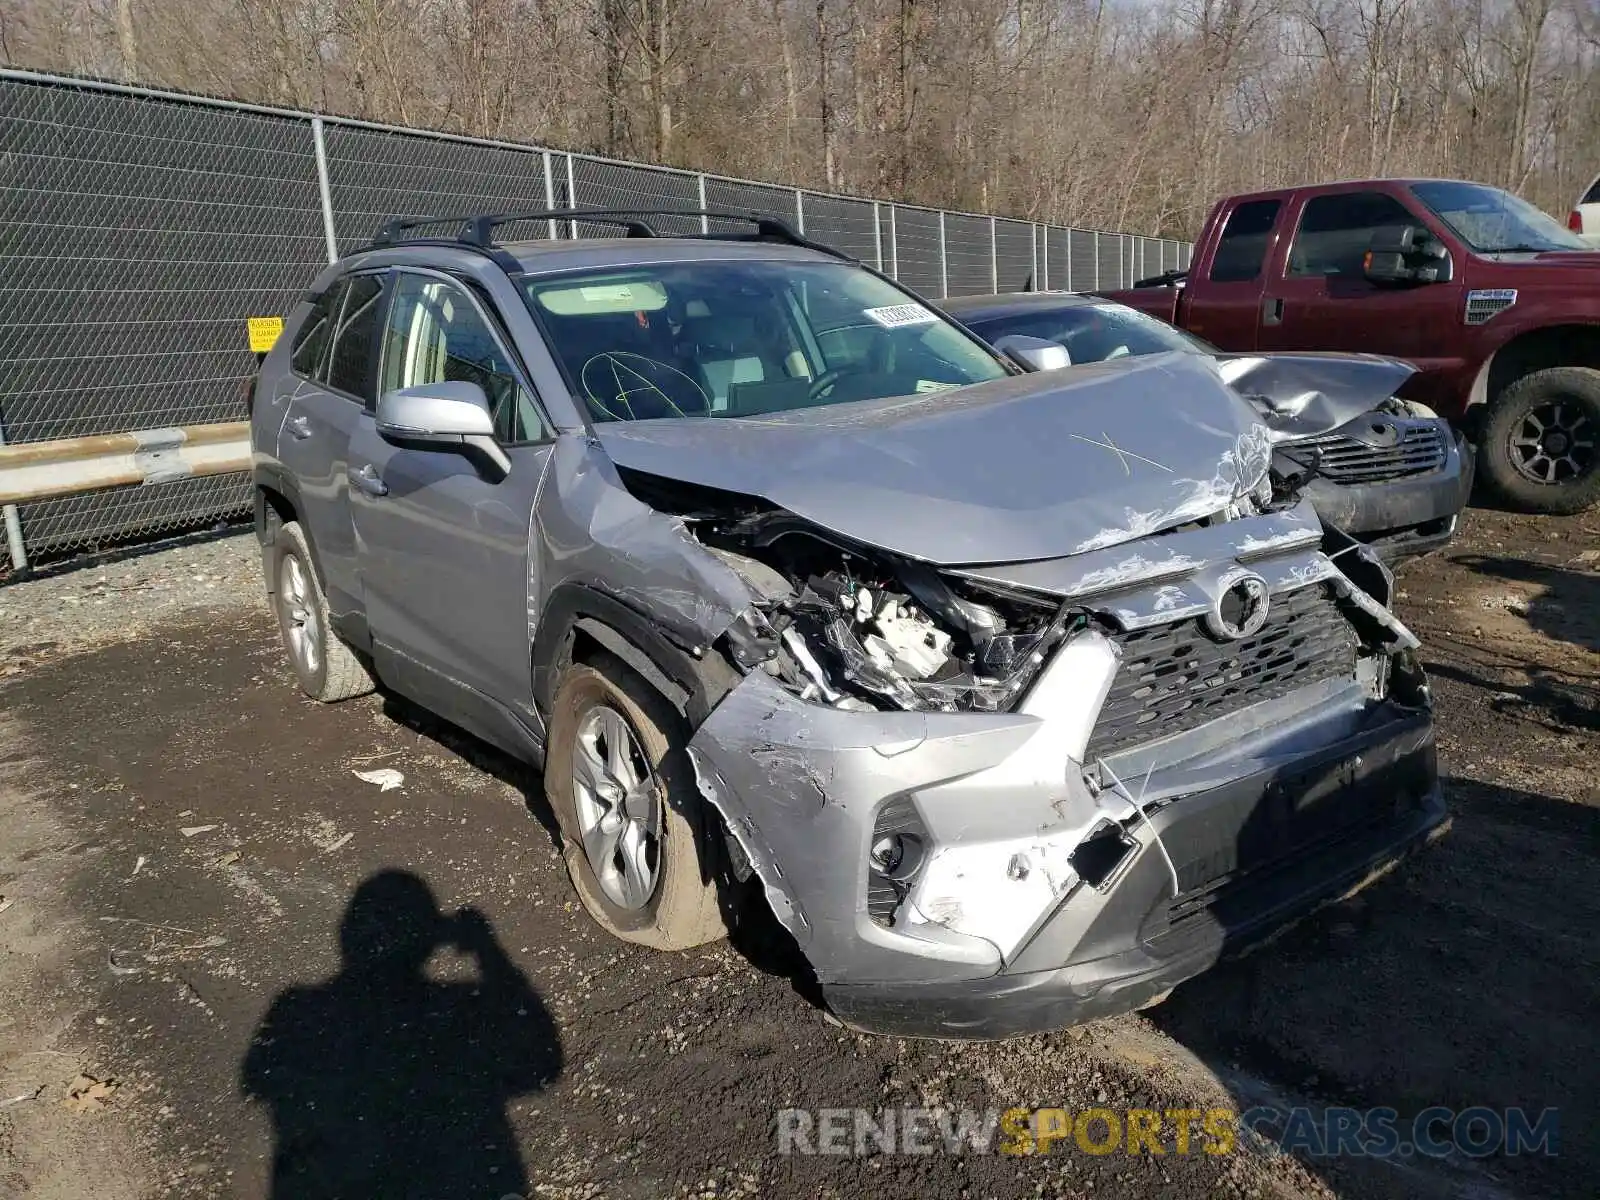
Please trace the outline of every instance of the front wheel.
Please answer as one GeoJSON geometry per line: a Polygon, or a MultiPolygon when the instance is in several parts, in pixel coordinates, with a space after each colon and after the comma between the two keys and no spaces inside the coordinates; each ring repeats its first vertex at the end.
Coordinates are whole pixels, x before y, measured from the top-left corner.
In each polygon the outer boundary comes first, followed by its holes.
{"type": "Polygon", "coordinates": [[[572,881],[586,910],[604,929],[623,940],[664,950],[688,949],[720,938],[727,932],[719,907],[713,863],[702,863],[701,846],[710,847],[705,815],[686,752],[687,731],[683,719],[653,688],[617,658],[602,653],[589,662],[572,664],[562,675],[552,705],[544,775],[546,797],[562,831],[565,858],[572,881]]]}
{"type": "Polygon", "coordinates": [[[1600,501],[1600,370],[1580,367],[1556,367],[1532,373],[1508,385],[1492,403],[1480,436],[1480,465],[1488,479],[1504,499],[1525,510],[1551,514],[1577,514],[1600,501]]]}

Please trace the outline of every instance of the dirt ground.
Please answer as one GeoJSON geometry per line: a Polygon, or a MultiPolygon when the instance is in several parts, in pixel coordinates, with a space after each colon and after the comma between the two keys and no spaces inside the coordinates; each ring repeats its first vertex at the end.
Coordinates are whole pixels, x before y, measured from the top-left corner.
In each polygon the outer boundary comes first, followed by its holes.
{"type": "Polygon", "coordinates": [[[348,1174],[375,1160],[394,1164],[389,1194],[436,1197],[921,1196],[1591,1197],[1600,1167],[1600,772],[1600,514],[1556,520],[1474,511],[1451,550],[1402,572],[1400,612],[1422,637],[1438,700],[1441,765],[1456,818],[1452,832],[1415,861],[1247,958],[1215,969],[1147,1013],[993,1046],[862,1037],[831,1024],[782,970],[722,946],[674,956],[634,949],[603,936],[576,906],[548,831],[536,780],[487,748],[383,696],[321,708],[295,692],[260,600],[249,538],[202,540],[0,587],[0,1197],[268,1196],[275,1137],[322,1163],[324,1175],[277,1196],[349,1196],[348,1174]],[[1371,1161],[1235,1155],[811,1157],[775,1153],[778,1109],[865,1106],[1246,1107],[1258,1104],[1560,1109],[1559,1155],[1371,1161]],[[402,947],[420,968],[405,979],[362,970],[376,947],[402,947]],[[385,767],[404,776],[390,791],[353,774],[385,767]]]}

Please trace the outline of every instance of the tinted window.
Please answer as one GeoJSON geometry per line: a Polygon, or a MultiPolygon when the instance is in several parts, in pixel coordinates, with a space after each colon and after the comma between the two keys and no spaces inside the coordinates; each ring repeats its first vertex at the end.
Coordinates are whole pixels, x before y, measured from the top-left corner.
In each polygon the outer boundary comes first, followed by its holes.
{"type": "Polygon", "coordinates": [[[314,301],[310,312],[296,334],[291,353],[291,368],[295,373],[307,378],[322,379],[328,345],[330,341],[334,317],[342,300],[346,287],[345,281],[341,280],[334,283],[314,301]]]}
{"type": "Polygon", "coordinates": [[[1175,328],[1122,305],[1075,305],[1058,309],[990,318],[972,317],[967,324],[990,341],[1006,335],[1022,335],[1048,340],[1065,348],[1074,364],[1176,351],[1188,353],[1210,353],[1197,342],[1175,328]]]}
{"type": "Polygon", "coordinates": [[[1600,203],[1600,179],[1598,177],[1581,201],[1582,204],[1595,204],[1600,203]]]}
{"type": "Polygon", "coordinates": [[[596,420],[639,420],[663,417],[746,416],[798,408],[945,390],[1001,378],[1007,370],[987,348],[900,289],[856,266],[835,262],[755,261],[703,261],[529,278],[524,284],[528,302],[573,386],[596,420]]]}
{"type": "Polygon", "coordinates": [[[1235,207],[1228,218],[1214,256],[1208,279],[1214,282],[1233,282],[1253,280],[1260,275],[1265,259],[1271,234],[1281,205],[1278,199],[1245,202],[1235,207]]]}
{"type": "Polygon", "coordinates": [[[546,437],[545,427],[530,393],[522,384],[507,351],[462,286],[434,278],[404,273],[398,275],[386,329],[382,374],[382,391],[440,382],[471,382],[483,389],[494,418],[497,439],[508,445],[546,437]]]}
{"type": "Polygon", "coordinates": [[[371,365],[383,279],[377,275],[361,275],[351,279],[336,329],[327,379],[329,386],[364,399],[372,399],[371,365]]]}
{"type": "Polygon", "coordinates": [[[1381,230],[1418,224],[1417,219],[1393,197],[1381,192],[1353,192],[1315,197],[1305,204],[1290,258],[1288,274],[1299,276],[1362,276],[1365,257],[1375,233],[1381,230]]]}

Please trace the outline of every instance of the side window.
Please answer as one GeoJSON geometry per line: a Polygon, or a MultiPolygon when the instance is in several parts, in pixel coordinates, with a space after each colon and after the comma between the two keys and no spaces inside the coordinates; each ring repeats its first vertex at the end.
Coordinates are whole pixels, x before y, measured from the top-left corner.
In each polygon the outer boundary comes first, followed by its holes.
{"type": "Polygon", "coordinates": [[[1418,223],[1411,213],[1392,196],[1379,192],[1353,192],[1315,197],[1305,204],[1289,261],[1288,274],[1292,276],[1362,276],[1364,258],[1375,232],[1383,229],[1418,223]]]}
{"type": "Polygon", "coordinates": [[[359,275],[351,279],[336,329],[327,379],[329,386],[365,400],[372,399],[371,363],[382,289],[382,277],[378,275],[359,275]]]}
{"type": "Polygon", "coordinates": [[[1600,204],[1600,178],[1597,178],[1580,203],[1585,205],[1594,204],[1600,204]]]}
{"type": "Polygon", "coordinates": [[[338,311],[346,289],[346,280],[337,280],[314,301],[310,312],[296,334],[291,353],[291,368],[294,373],[309,379],[324,379],[323,373],[335,315],[338,311]]]}
{"type": "Polygon", "coordinates": [[[489,402],[497,440],[507,445],[536,440],[549,436],[533,398],[513,370],[508,353],[460,284],[403,272],[397,278],[383,348],[382,391],[441,382],[472,382],[482,388],[489,402]]]}
{"type": "Polygon", "coordinates": [[[1235,207],[1228,217],[1211,264],[1209,278],[1211,282],[1244,282],[1259,278],[1265,261],[1269,242],[1281,205],[1281,200],[1272,199],[1245,202],[1235,207]]]}

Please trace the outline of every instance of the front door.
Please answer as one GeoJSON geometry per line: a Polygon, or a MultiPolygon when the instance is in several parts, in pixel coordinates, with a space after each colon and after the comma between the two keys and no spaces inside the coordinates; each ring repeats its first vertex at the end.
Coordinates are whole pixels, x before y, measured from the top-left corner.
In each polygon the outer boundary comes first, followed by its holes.
{"type": "Polygon", "coordinates": [[[1375,233],[1398,226],[1424,226],[1426,222],[1388,192],[1352,191],[1312,196],[1299,210],[1293,240],[1275,256],[1264,296],[1259,346],[1263,350],[1311,350],[1367,352],[1405,359],[1426,373],[1455,362],[1440,356],[1441,349],[1457,343],[1463,300],[1460,283],[1450,282],[1401,287],[1375,285],[1364,277],[1364,258],[1375,233]]]}
{"type": "Polygon", "coordinates": [[[445,381],[467,381],[482,387],[511,470],[498,480],[465,453],[398,446],[378,436],[372,412],[364,413],[352,442],[348,472],[360,573],[369,625],[381,666],[386,654],[425,691],[435,683],[467,690],[472,704],[483,698],[512,709],[534,728],[530,673],[528,552],[532,509],[551,450],[547,426],[506,338],[470,285],[439,273],[397,272],[383,338],[379,392],[445,381]]]}

